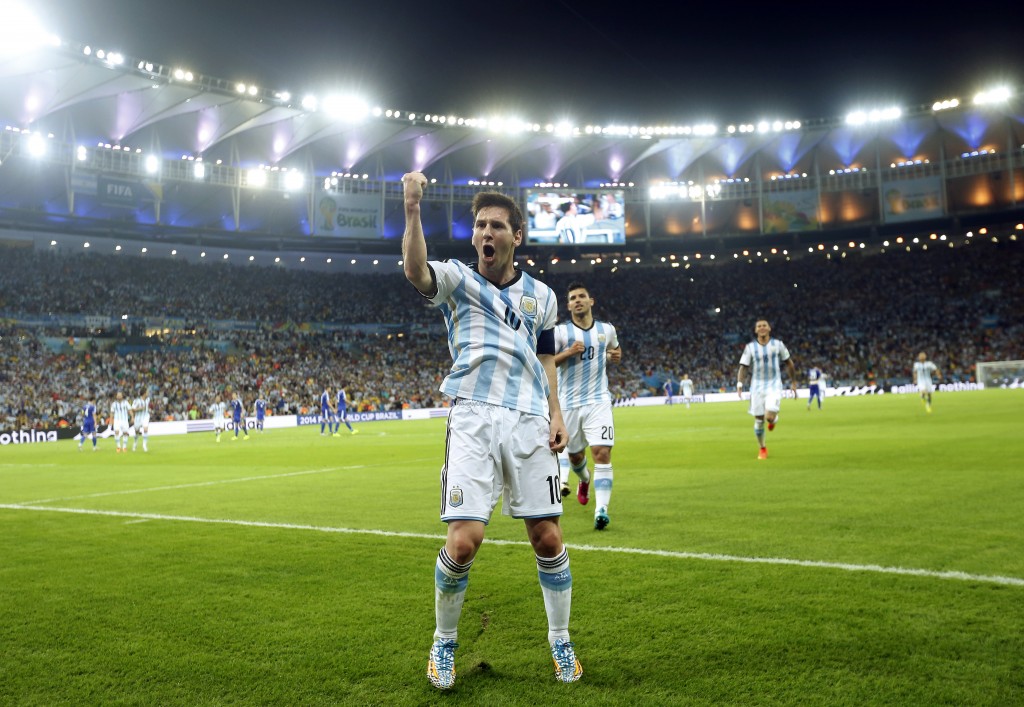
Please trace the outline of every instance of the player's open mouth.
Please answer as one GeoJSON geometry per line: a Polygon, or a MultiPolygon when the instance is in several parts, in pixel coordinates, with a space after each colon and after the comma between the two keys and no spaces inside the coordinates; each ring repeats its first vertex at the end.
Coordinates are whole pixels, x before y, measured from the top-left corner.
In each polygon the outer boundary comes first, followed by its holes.
{"type": "Polygon", "coordinates": [[[496,251],[493,245],[489,244],[485,244],[482,248],[482,252],[485,257],[490,258],[494,257],[496,251]]]}

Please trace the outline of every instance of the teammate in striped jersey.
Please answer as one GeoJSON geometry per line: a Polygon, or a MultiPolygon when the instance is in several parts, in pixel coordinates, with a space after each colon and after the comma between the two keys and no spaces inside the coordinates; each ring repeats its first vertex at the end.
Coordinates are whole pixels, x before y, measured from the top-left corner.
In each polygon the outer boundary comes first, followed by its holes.
{"type": "Polygon", "coordinates": [[[918,353],[918,359],[913,365],[913,379],[925,408],[927,413],[931,413],[932,395],[934,391],[934,382],[932,377],[933,373],[937,375],[939,381],[943,380],[941,372],[935,364],[929,360],[925,352],[918,353]]]}
{"type": "Polygon", "coordinates": [[[133,444],[132,451],[136,451],[139,436],[142,435],[142,444],[144,452],[148,452],[148,429],[150,421],[150,401],[148,389],[145,385],[133,402],[131,407],[132,415],[132,423],[135,433],[133,439],[133,444]]]}
{"type": "Polygon", "coordinates": [[[429,262],[421,218],[421,203],[427,180],[423,173],[415,172],[403,176],[406,229],[402,240],[405,276],[444,316],[453,366],[439,389],[456,400],[449,414],[445,461],[442,470],[441,520],[447,523],[447,539],[435,562],[435,630],[427,668],[428,678],[439,690],[452,688],[455,677],[454,654],[470,570],[498,500],[503,498],[503,514],[523,519],[533,548],[548,622],[548,638],[557,679],[572,683],[583,673],[568,634],[572,579],[559,521],[561,507],[557,453],[566,447],[566,431],[557,395],[554,332],[558,312],[557,299],[550,288],[514,267],[514,252],[523,239],[524,218],[515,200],[497,192],[480,192],[473,198],[473,244],[478,261],[471,266],[455,260],[429,262]]]}
{"type": "MultiPolygon", "coordinates": [[[[589,444],[594,467],[593,478],[596,498],[594,528],[602,531],[609,523],[608,509],[613,483],[611,452],[614,442],[614,425],[607,373],[607,362],[618,363],[621,359],[621,350],[614,325],[593,318],[594,300],[584,283],[573,282],[568,286],[567,301],[572,321],[559,324],[555,331],[556,363],[558,367],[558,394],[569,437],[567,445],[570,467],[580,478],[576,499],[585,506],[588,502],[591,476],[587,468],[586,449],[589,444]]],[[[567,475],[562,478],[562,496],[569,494],[567,475]]]]}
{"type": "Polygon", "coordinates": [[[759,446],[758,459],[768,459],[765,436],[765,421],[769,432],[773,430],[778,420],[782,394],[781,364],[785,363],[792,390],[796,394],[796,372],[794,363],[784,343],[771,337],[771,328],[767,320],[761,319],[755,323],[755,339],[747,344],[741,356],[737,373],[737,393],[742,398],[745,377],[750,370],[750,401],[749,414],[755,417],[754,430],[759,446]]]}
{"type": "Polygon", "coordinates": [[[111,405],[111,413],[113,420],[113,429],[117,453],[127,450],[127,443],[129,434],[131,406],[128,401],[123,399],[123,393],[119,391],[116,395],[115,399],[111,405]]]}
{"type": "Polygon", "coordinates": [[[220,442],[221,435],[225,428],[225,417],[227,409],[227,405],[218,394],[213,403],[208,407],[208,411],[212,419],[215,435],[216,442],[220,442]]]}

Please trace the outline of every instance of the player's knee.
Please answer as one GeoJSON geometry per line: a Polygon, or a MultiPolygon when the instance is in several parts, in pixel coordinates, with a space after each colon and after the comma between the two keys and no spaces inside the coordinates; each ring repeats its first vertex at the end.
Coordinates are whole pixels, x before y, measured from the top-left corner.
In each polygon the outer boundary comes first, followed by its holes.
{"type": "Polygon", "coordinates": [[[610,464],[611,448],[606,446],[596,446],[591,448],[592,453],[595,464],[610,464]]]}

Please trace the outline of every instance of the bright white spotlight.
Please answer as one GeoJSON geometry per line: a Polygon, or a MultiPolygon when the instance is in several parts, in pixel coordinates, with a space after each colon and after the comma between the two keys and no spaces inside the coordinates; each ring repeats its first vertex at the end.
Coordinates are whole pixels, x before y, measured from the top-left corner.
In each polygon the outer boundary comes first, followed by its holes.
{"type": "Polygon", "coordinates": [[[145,162],[145,169],[148,174],[154,174],[158,172],[159,168],[159,160],[156,155],[147,155],[145,162]]]}
{"type": "Polygon", "coordinates": [[[299,191],[303,189],[305,179],[303,173],[296,171],[288,171],[284,177],[284,186],[289,191],[299,191]]]}
{"type": "Polygon", "coordinates": [[[267,176],[266,171],[260,168],[254,168],[247,171],[247,182],[248,186],[256,188],[261,188],[265,186],[267,181],[267,176]]]}
{"type": "Polygon", "coordinates": [[[18,2],[9,3],[5,2],[1,4],[4,26],[3,40],[0,44],[0,56],[14,56],[40,48],[44,46],[59,44],[59,40],[45,31],[39,21],[26,6],[18,2]]]}
{"type": "Polygon", "coordinates": [[[47,148],[45,140],[41,134],[37,133],[33,133],[29,138],[28,143],[28,153],[35,158],[41,158],[46,155],[47,148]]]}
{"type": "Polygon", "coordinates": [[[196,161],[193,166],[193,175],[195,179],[200,180],[205,179],[206,174],[206,170],[205,163],[196,161]]]}
{"type": "Polygon", "coordinates": [[[366,118],[369,114],[369,105],[362,99],[356,96],[335,94],[323,100],[323,109],[334,119],[346,122],[357,122],[366,118]]]}

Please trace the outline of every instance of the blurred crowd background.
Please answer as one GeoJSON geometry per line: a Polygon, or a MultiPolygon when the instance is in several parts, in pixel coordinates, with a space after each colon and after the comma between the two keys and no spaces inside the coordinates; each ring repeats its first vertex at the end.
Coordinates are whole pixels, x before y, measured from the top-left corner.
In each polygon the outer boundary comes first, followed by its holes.
{"type": "MultiPolygon", "coordinates": [[[[250,411],[257,396],[265,398],[273,415],[313,411],[323,387],[347,389],[351,410],[387,410],[448,405],[437,389],[451,363],[442,318],[398,272],[383,274],[334,274],[221,263],[201,264],[124,255],[66,254],[0,247],[0,426],[27,428],[76,423],[81,404],[91,397],[104,415],[117,390],[129,398],[149,390],[156,419],[179,420],[205,416],[208,405],[228,387],[241,393],[250,411]]],[[[698,393],[733,389],[739,356],[758,319],[765,318],[791,352],[801,377],[813,365],[825,371],[830,385],[889,385],[909,382],[913,360],[921,350],[938,365],[947,381],[973,381],[976,361],[1024,359],[1024,248],[1018,243],[981,241],[952,248],[946,245],[840,257],[817,252],[799,257],[746,258],[600,267],[568,273],[551,264],[528,271],[554,288],[561,301],[560,319],[569,319],[564,297],[570,282],[583,282],[595,299],[594,317],[615,324],[623,350],[622,364],[608,368],[615,399],[662,394],[664,381],[690,376],[698,393]]]]}

